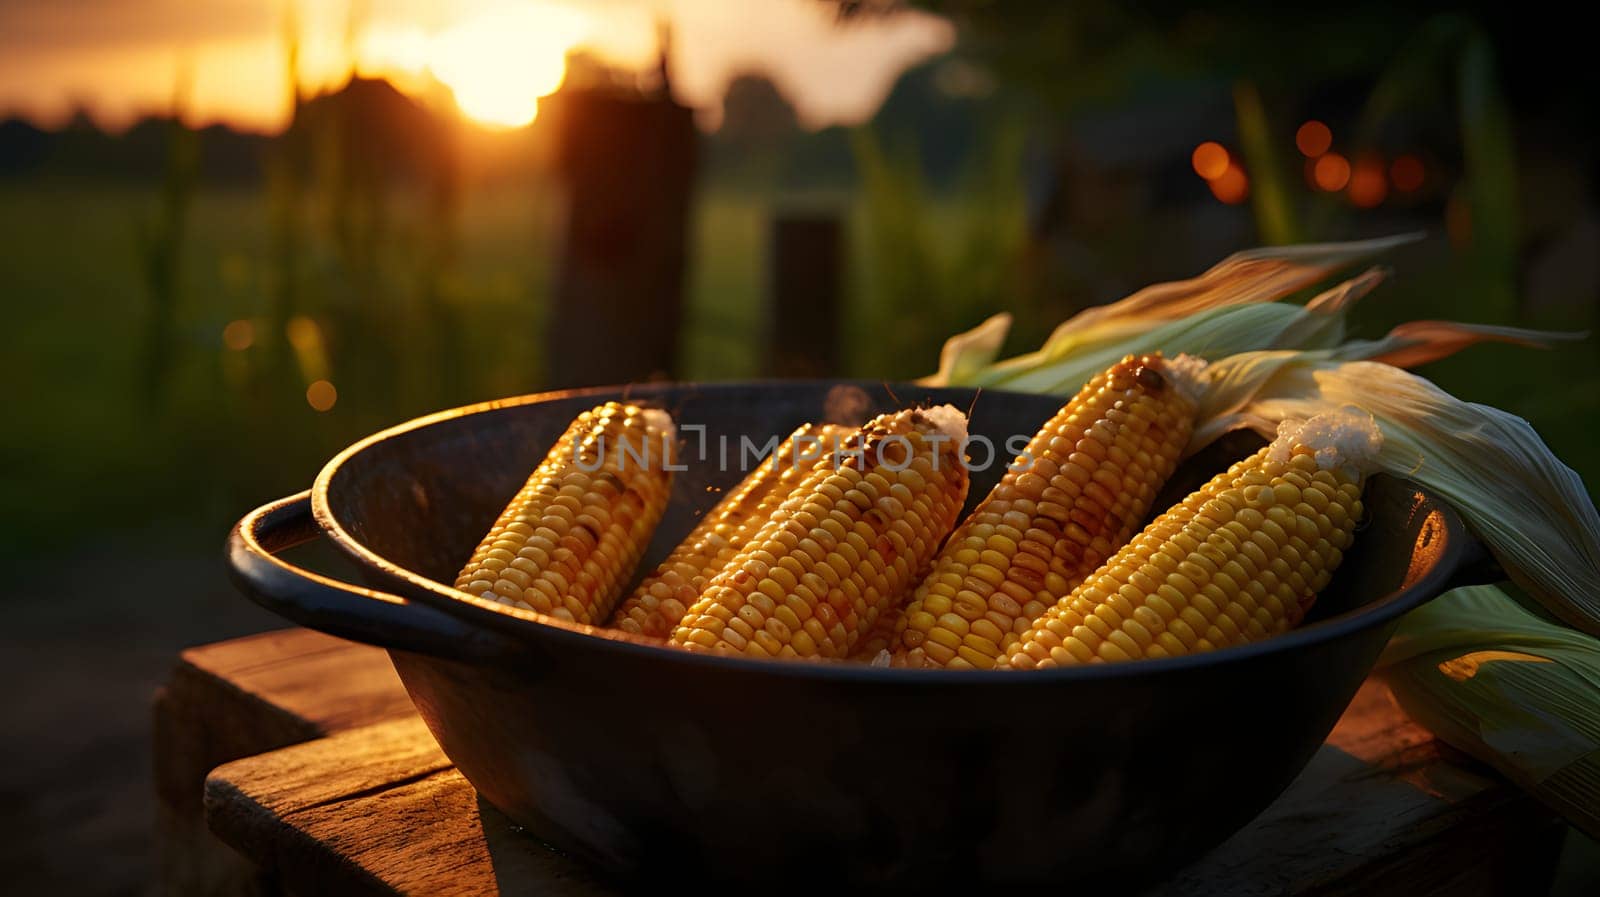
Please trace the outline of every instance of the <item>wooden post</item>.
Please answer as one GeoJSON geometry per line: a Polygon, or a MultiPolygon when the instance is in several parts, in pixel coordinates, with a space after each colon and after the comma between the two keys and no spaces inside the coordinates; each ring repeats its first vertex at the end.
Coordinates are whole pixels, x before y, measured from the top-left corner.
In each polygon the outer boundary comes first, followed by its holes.
{"type": "Polygon", "coordinates": [[[561,387],[607,384],[669,376],[673,373],[683,305],[687,221],[693,177],[696,141],[691,111],[666,96],[635,95],[602,88],[576,88],[558,93],[545,102],[557,133],[556,168],[567,189],[567,219],[547,337],[549,385],[561,387]]]}
{"type": "Polygon", "coordinates": [[[841,364],[839,342],[842,272],[842,225],[836,212],[819,213],[779,213],[772,231],[771,306],[767,373],[780,377],[818,377],[838,375],[841,364]]]}

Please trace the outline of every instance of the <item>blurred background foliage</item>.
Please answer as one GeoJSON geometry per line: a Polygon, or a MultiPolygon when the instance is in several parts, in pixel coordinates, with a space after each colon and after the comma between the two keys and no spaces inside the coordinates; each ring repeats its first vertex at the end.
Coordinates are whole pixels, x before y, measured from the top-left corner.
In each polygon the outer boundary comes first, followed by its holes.
{"type": "MultiPolygon", "coordinates": [[[[1019,317],[1007,351],[1028,350],[1070,313],[1161,279],[1181,278],[1246,245],[1424,230],[1429,238],[1392,259],[1399,275],[1356,314],[1365,334],[1417,316],[1587,329],[1595,318],[1595,137],[1585,101],[1593,78],[1541,53],[1528,26],[1506,10],[1349,5],[1310,14],[1249,2],[1195,11],[1179,4],[925,2],[957,25],[955,48],[904,73],[873,119],[854,129],[803,130],[781,89],[757,72],[731,81],[719,129],[703,134],[689,236],[687,300],[676,377],[729,378],[763,374],[770,222],[785,209],[823,210],[846,224],[842,375],[901,378],[931,371],[943,338],[1003,309],[1019,317]],[[1323,122],[1331,141],[1316,154],[1297,146],[1300,127],[1323,122]],[[1224,167],[1202,173],[1199,145],[1220,145],[1224,167]]],[[[292,127],[274,138],[180,124],[186,88],[176,84],[172,109],[113,136],[83,118],[50,132],[13,119],[0,126],[0,229],[11,334],[4,362],[16,388],[5,438],[7,553],[19,559],[67,548],[86,514],[145,522],[158,536],[214,538],[245,507],[306,485],[322,460],[361,434],[433,409],[542,387],[550,286],[561,245],[563,189],[550,164],[553,122],[490,135],[381,80],[362,78],[315,97],[298,87],[292,21],[284,45],[295,101],[292,127]]],[[[1450,389],[1527,414],[1592,483],[1600,466],[1584,430],[1598,402],[1593,342],[1542,353],[1483,348],[1431,371],[1450,389]]],[[[566,87],[639,83],[581,53],[570,61],[566,87]]],[[[898,3],[838,3],[839,28],[900,11],[898,3]]]]}

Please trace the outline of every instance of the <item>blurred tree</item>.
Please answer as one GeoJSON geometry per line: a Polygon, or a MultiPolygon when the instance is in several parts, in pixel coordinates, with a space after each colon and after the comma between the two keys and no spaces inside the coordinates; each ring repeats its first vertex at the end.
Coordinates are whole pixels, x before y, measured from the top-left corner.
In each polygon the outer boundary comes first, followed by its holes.
{"type": "Polygon", "coordinates": [[[1441,14],[1479,22],[1509,74],[1506,83],[1519,108],[1563,107],[1585,135],[1593,136],[1600,123],[1584,113],[1584,103],[1600,85],[1600,72],[1587,63],[1592,39],[1584,29],[1552,28],[1553,3],[1545,11],[1523,4],[1437,0],[1400,4],[1375,0],[1355,0],[1314,8],[1265,0],[1233,0],[1199,6],[1174,0],[1081,0],[1071,3],[1031,0],[830,0],[844,16],[889,14],[912,6],[949,16],[961,27],[961,52],[982,60],[1005,81],[1032,84],[1040,93],[1065,101],[1111,98],[1168,74],[1254,80],[1275,90],[1293,90],[1348,77],[1373,77],[1410,48],[1417,33],[1441,14]]]}
{"type": "Polygon", "coordinates": [[[1454,129],[1448,150],[1464,176],[1454,204],[1461,222],[1472,216],[1476,280],[1488,284],[1473,307],[1490,320],[1504,319],[1513,307],[1520,244],[1515,134],[1518,121],[1559,122],[1566,152],[1600,180],[1595,117],[1589,114],[1600,76],[1586,60],[1590,39],[1579,30],[1549,27],[1550,17],[1505,4],[1428,2],[1401,5],[1361,0],[1315,9],[1254,0],[1196,6],[1163,0],[992,3],[979,0],[839,0],[842,15],[887,15],[912,5],[950,16],[961,28],[956,58],[969,59],[1007,84],[1023,85],[1064,121],[1085,110],[1207,82],[1230,92],[1235,102],[1235,131],[1249,172],[1259,240],[1272,243],[1338,234],[1349,210],[1334,203],[1290,201],[1297,178],[1279,150],[1308,97],[1342,94],[1336,105],[1357,106],[1371,94],[1355,151],[1370,150],[1382,127],[1394,128],[1398,117],[1443,119],[1454,129]],[[1300,220],[1307,204],[1314,215],[1300,220]]]}

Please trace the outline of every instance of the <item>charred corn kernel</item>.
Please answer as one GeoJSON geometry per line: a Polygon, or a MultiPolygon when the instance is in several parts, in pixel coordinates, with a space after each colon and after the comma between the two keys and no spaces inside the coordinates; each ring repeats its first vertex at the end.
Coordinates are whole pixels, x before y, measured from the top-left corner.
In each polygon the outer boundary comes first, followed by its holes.
{"type": "Polygon", "coordinates": [[[1296,626],[1332,576],[1362,514],[1360,489],[1379,440],[1370,418],[1339,411],[1283,427],[1277,441],[1226,471],[1158,518],[1070,594],[1043,613],[999,665],[1019,669],[1180,655],[1266,638],[1296,626]]]}
{"type": "Polygon", "coordinates": [[[1052,603],[1079,583],[1127,540],[1172,472],[1191,433],[1195,415],[1193,366],[1188,358],[1176,363],[1154,355],[1126,358],[1094,378],[1033,437],[1024,454],[954,534],[936,560],[932,574],[921,583],[896,626],[894,664],[910,666],[990,667],[1052,603]],[[980,620],[991,625],[982,634],[970,626],[980,620]]]}
{"type": "Polygon", "coordinates": [[[966,434],[964,414],[943,406],[879,416],[846,440],[839,453],[841,463],[827,465],[810,473],[728,565],[718,572],[672,634],[670,641],[685,648],[762,656],[848,658],[881,616],[904,599],[955,523],[968,489],[968,474],[960,452],[966,434]],[[793,614],[795,624],[778,615],[780,607],[793,614]]]}
{"type": "Polygon", "coordinates": [[[708,512],[679,546],[620,604],[610,623],[623,631],[663,639],[671,633],[711,579],[744,546],[801,481],[815,468],[831,463],[836,443],[854,429],[841,426],[808,424],[797,429],[776,450],[708,512]]]}
{"type": "Polygon", "coordinates": [[[667,503],[671,487],[670,470],[676,435],[670,416],[664,411],[609,402],[584,413],[573,422],[501,514],[456,579],[455,588],[472,595],[582,623],[604,620],[630,577],[667,503]]]}

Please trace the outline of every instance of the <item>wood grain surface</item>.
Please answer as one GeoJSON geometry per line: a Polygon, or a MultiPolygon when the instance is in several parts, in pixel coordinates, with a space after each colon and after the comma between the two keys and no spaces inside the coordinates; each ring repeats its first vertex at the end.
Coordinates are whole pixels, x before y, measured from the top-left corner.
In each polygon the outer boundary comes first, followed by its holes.
{"type": "Polygon", "coordinates": [[[270,879],[209,833],[202,814],[202,795],[206,775],[219,764],[378,722],[416,714],[385,652],[304,629],[285,629],[185,650],[155,700],[152,713],[153,771],[157,799],[156,840],[158,891],[173,894],[263,894],[275,891],[270,879]]]}

